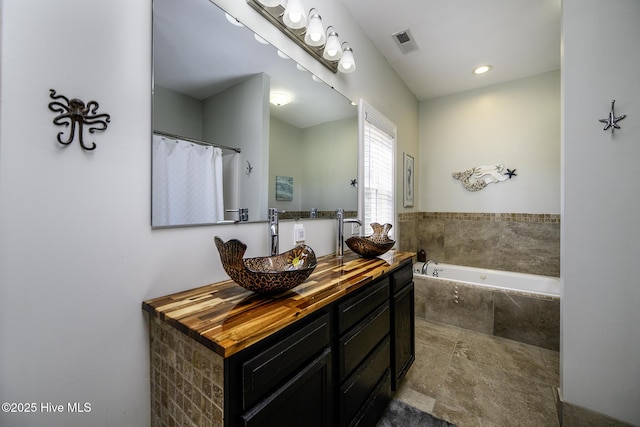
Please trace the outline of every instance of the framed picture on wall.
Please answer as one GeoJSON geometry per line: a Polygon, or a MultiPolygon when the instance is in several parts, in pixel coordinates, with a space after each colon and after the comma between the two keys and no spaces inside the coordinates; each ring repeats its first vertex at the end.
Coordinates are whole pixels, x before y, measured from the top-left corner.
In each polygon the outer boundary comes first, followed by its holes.
{"type": "Polygon", "coordinates": [[[414,207],[414,158],[408,154],[404,152],[404,181],[403,204],[404,207],[414,207]]]}
{"type": "Polygon", "coordinates": [[[293,177],[283,176],[276,176],[276,200],[283,201],[293,201],[293,177]]]}

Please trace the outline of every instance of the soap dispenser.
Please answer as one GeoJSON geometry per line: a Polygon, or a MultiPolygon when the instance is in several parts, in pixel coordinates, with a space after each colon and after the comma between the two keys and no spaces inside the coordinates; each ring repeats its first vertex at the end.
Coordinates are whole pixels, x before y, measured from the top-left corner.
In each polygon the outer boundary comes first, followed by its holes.
{"type": "Polygon", "coordinates": [[[422,249],[420,249],[417,255],[417,261],[420,262],[426,262],[426,252],[422,249]]]}

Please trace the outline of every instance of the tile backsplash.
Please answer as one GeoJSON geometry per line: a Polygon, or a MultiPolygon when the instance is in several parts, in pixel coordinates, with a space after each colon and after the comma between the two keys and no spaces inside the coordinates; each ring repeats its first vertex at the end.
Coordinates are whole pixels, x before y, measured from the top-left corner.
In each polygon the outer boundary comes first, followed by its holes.
{"type": "Polygon", "coordinates": [[[559,277],[560,273],[560,215],[554,214],[500,213],[420,212],[399,214],[399,249],[416,252],[424,248],[428,257],[445,263],[559,277]]]}

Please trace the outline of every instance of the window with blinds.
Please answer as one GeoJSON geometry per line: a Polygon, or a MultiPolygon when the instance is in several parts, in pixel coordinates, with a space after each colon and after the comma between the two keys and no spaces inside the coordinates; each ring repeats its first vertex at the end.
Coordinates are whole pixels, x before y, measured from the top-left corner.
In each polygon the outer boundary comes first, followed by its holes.
{"type": "Polygon", "coordinates": [[[364,235],[369,235],[372,231],[369,223],[376,222],[381,224],[388,223],[393,225],[391,235],[395,227],[395,172],[394,174],[396,128],[394,124],[365,103],[361,103],[362,112],[361,117],[361,165],[362,171],[359,188],[361,192],[361,206],[364,230],[364,235]]]}

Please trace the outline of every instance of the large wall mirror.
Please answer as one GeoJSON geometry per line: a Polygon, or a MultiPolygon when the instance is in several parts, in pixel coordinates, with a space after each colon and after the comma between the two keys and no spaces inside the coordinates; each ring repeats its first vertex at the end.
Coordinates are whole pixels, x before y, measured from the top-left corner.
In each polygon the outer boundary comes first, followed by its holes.
{"type": "Polygon", "coordinates": [[[236,209],[248,208],[248,222],[266,220],[269,206],[287,212],[289,218],[325,216],[340,207],[348,211],[357,211],[357,108],[346,98],[279,52],[208,0],[153,0],[153,52],[154,56],[153,125],[152,227],[164,227],[224,223],[242,219],[236,209]],[[280,106],[269,103],[270,95],[276,92],[290,95],[290,103],[280,106]],[[223,183],[192,188],[190,184],[220,179],[223,183]],[[175,154],[189,152],[185,159],[165,161],[175,154]],[[209,217],[211,208],[223,214],[209,217]],[[218,145],[218,149],[201,143],[218,145]],[[204,210],[204,215],[192,213],[204,210]]]}

